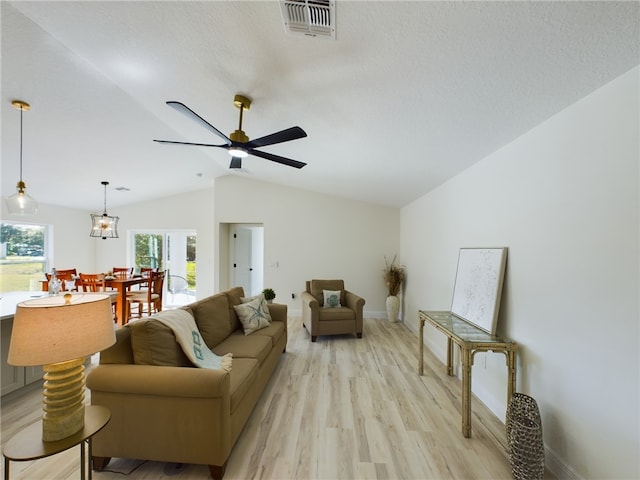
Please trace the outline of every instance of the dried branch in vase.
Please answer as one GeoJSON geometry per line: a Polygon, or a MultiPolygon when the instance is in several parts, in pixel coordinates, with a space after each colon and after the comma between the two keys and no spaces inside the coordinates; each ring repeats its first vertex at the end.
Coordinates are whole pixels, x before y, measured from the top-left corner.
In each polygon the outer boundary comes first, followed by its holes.
{"type": "Polygon", "coordinates": [[[388,261],[385,255],[385,259],[384,279],[388,290],[388,295],[393,296],[397,296],[401,290],[406,278],[405,266],[395,264],[397,256],[395,254],[391,262],[388,261]]]}

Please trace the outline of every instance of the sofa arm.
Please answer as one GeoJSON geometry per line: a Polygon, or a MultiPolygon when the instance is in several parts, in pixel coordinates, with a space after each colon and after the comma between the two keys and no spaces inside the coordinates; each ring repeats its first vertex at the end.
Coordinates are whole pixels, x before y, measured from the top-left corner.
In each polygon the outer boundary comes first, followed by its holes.
{"type": "Polygon", "coordinates": [[[361,297],[352,292],[345,290],[346,306],[352,310],[356,311],[356,314],[362,316],[363,308],[366,301],[361,297]]]}
{"type": "Polygon", "coordinates": [[[87,376],[86,384],[89,389],[99,391],[138,395],[153,395],[177,397],[218,398],[230,395],[230,384],[229,373],[223,370],[198,368],[121,364],[97,365],[87,376]]]}
{"type": "Polygon", "coordinates": [[[301,294],[302,308],[302,317],[303,323],[309,330],[311,333],[312,323],[312,319],[318,319],[319,315],[319,302],[311,293],[307,291],[303,291],[301,294]]]}
{"type": "Polygon", "coordinates": [[[273,321],[278,321],[286,323],[287,321],[287,304],[279,304],[273,303],[271,304],[267,304],[268,309],[273,321]]]}

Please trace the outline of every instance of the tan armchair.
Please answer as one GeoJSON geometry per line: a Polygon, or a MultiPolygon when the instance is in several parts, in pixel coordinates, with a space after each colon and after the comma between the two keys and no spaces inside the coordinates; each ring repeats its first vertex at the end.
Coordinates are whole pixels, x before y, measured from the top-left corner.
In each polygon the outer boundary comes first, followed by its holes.
{"type": "Polygon", "coordinates": [[[318,335],[332,335],[354,333],[361,339],[363,331],[363,307],[365,303],[364,299],[349,291],[345,290],[343,280],[314,280],[306,281],[306,290],[301,293],[302,305],[302,314],[303,324],[311,336],[311,341],[315,342],[318,335]],[[340,307],[325,306],[323,290],[332,291],[340,291],[340,307]]]}

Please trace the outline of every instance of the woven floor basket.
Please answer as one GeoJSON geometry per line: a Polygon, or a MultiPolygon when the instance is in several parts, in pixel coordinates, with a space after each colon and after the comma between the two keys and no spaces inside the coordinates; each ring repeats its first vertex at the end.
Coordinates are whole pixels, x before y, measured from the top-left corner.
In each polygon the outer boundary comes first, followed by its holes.
{"type": "Polygon", "coordinates": [[[544,449],[541,420],[539,410],[536,402],[532,397],[519,393],[514,393],[508,407],[505,424],[507,440],[507,446],[514,479],[519,480],[542,480],[544,476],[544,449]]]}

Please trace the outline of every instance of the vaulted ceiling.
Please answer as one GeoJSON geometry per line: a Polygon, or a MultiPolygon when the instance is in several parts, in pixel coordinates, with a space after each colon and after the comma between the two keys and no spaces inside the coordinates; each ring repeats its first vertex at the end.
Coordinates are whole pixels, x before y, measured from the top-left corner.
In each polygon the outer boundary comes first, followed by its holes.
{"type": "Polygon", "coordinates": [[[218,176],[232,174],[395,207],[407,204],[640,63],[639,2],[424,2],[335,0],[336,39],[294,35],[286,33],[279,1],[133,2],[86,1],[2,2],[2,196],[11,194],[19,177],[19,112],[10,106],[13,98],[30,102],[31,110],[24,113],[24,177],[28,190],[39,202],[101,211],[103,199],[102,180],[109,181],[109,207],[205,188],[218,176]],[[181,101],[227,135],[238,127],[238,111],[232,103],[236,92],[249,96],[254,102],[244,116],[243,129],[252,139],[296,125],[308,132],[306,138],[261,149],[308,163],[301,171],[249,156],[240,172],[228,169],[230,156],[223,149],[157,144],[153,138],[219,144],[220,138],[164,104],[168,100],[181,101]]]}

